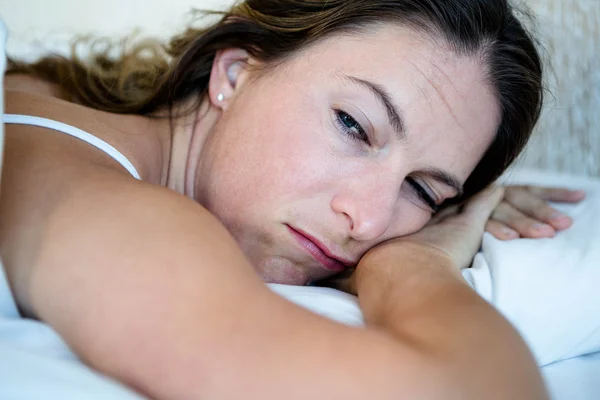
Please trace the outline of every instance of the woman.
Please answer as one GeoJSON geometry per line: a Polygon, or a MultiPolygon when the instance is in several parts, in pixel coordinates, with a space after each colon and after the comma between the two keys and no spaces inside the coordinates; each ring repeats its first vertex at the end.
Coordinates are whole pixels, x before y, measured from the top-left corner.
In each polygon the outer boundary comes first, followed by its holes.
{"type": "Polygon", "coordinates": [[[539,374],[527,348],[511,326],[462,282],[459,270],[469,265],[486,225],[497,234],[510,225],[514,235],[549,235],[571,223],[566,217],[552,218],[543,196],[575,201],[579,193],[548,191],[534,197],[526,190],[484,189],[498,177],[523,148],[537,120],[542,101],[541,65],[533,43],[505,1],[461,0],[329,1],[249,0],[229,10],[220,22],[203,31],[191,30],[172,42],[170,61],[141,50],[114,62],[100,56],[90,69],[75,61],[50,58],[33,65],[14,64],[7,81],[7,138],[0,213],[1,252],[13,294],[23,314],[46,321],[60,333],[84,362],[153,398],[339,398],[546,398],[539,374]],[[320,280],[356,266],[349,289],[357,292],[369,328],[357,329],[337,325],[289,304],[268,290],[261,281],[302,284],[320,280]],[[432,214],[454,202],[462,202],[461,213],[430,221],[432,214]],[[99,150],[68,134],[93,142],[88,133],[101,140],[99,150]],[[553,225],[529,233],[535,219],[553,225]]]}

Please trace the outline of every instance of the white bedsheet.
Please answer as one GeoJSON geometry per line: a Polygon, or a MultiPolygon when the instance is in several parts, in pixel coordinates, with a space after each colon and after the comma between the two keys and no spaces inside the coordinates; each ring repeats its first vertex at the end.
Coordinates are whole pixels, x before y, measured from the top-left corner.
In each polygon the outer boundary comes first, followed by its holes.
{"type": "Polygon", "coordinates": [[[544,378],[553,400],[596,400],[600,399],[600,353],[595,353],[590,355],[577,357],[548,365],[541,369],[544,378]]]}

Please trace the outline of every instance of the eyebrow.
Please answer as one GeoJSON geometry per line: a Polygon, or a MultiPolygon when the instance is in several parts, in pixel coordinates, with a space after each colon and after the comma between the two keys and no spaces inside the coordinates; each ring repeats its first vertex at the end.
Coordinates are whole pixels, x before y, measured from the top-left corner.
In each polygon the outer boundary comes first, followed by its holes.
{"type": "Polygon", "coordinates": [[[406,140],[406,134],[402,114],[392,100],[391,95],[387,92],[385,88],[380,85],[373,82],[352,76],[346,75],[342,76],[354,83],[364,87],[371,91],[382,104],[387,112],[389,123],[402,141],[406,140]]]}
{"type": "Polygon", "coordinates": [[[433,179],[446,185],[453,188],[457,193],[456,197],[461,197],[463,194],[463,187],[459,180],[453,175],[441,170],[434,168],[429,167],[423,170],[423,174],[424,173],[428,175],[433,179]]]}
{"type": "MultiPolygon", "coordinates": [[[[387,112],[389,123],[395,130],[400,140],[405,141],[406,137],[405,127],[401,113],[392,100],[391,95],[387,92],[385,88],[380,85],[370,81],[352,76],[347,75],[342,76],[354,83],[364,87],[371,91],[382,104],[387,112]]],[[[464,191],[463,187],[458,178],[451,174],[440,169],[429,167],[422,171],[433,179],[452,188],[456,191],[458,197],[462,196],[464,191]]]]}

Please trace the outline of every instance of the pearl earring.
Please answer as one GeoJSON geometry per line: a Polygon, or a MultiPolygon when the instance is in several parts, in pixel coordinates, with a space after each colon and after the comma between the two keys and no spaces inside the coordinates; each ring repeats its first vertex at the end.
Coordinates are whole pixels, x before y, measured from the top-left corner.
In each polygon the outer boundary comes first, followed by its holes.
{"type": "Polygon", "coordinates": [[[217,100],[220,102],[224,100],[225,96],[221,93],[220,92],[217,96],[217,100]]]}

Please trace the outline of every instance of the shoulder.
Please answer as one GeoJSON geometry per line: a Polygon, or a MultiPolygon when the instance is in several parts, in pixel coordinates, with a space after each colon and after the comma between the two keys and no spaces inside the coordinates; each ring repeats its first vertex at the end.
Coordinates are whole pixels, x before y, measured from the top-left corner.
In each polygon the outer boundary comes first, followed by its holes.
{"type": "MultiPolygon", "coordinates": [[[[6,113],[39,117],[69,125],[79,129],[109,144],[120,152],[131,162],[145,179],[152,182],[158,181],[161,168],[156,166],[162,163],[164,156],[163,141],[154,130],[149,129],[150,119],[142,116],[113,114],[93,109],[41,92],[7,90],[5,100],[6,113]]],[[[78,139],[47,129],[45,133],[39,132],[28,134],[33,129],[42,129],[24,125],[7,125],[7,139],[12,131],[19,130],[18,136],[21,142],[28,142],[25,147],[32,150],[37,146],[45,146],[62,143],[64,152],[67,148],[76,149],[87,158],[100,162],[103,158],[106,164],[121,169],[110,156],[78,139]]]]}
{"type": "Polygon", "coordinates": [[[21,92],[56,98],[72,102],[77,103],[77,100],[63,89],[57,84],[53,83],[32,75],[20,73],[16,73],[14,74],[7,74],[4,78],[4,89],[7,91],[21,92]]]}
{"type": "Polygon", "coordinates": [[[165,188],[132,179],[114,171],[91,171],[87,180],[68,191],[46,212],[48,216],[37,233],[36,244],[30,264],[6,271],[20,310],[51,325],[78,355],[93,367],[125,381],[133,375],[143,376],[138,382],[148,387],[166,385],[147,377],[161,376],[167,366],[178,375],[190,375],[188,363],[183,362],[192,354],[198,373],[207,376],[220,365],[221,355],[229,351],[231,342],[240,329],[252,328],[255,320],[266,320],[269,307],[281,307],[285,302],[267,289],[224,226],[207,210],[187,197],[165,188]],[[245,315],[244,328],[239,328],[239,315],[245,315]]]}
{"type": "Polygon", "coordinates": [[[165,188],[139,181],[110,170],[90,170],[85,172],[87,178],[64,190],[58,197],[46,199],[36,211],[37,220],[32,223],[23,217],[35,233],[36,241],[28,240],[29,251],[36,256],[26,263],[7,262],[8,276],[20,306],[34,316],[51,321],[60,308],[50,306],[66,302],[81,289],[85,288],[84,297],[100,290],[106,290],[116,282],[129,282],[130,289],[121,293],[125,302],[128,296],[162,285],[174,276],[188,276],[207,292],[212,284],[230,279],[260,281],[230,234],[212,214],[191,199],[165,188]],[[146,289],[138,287],[140,282],[146,282],[146,289]]]}

